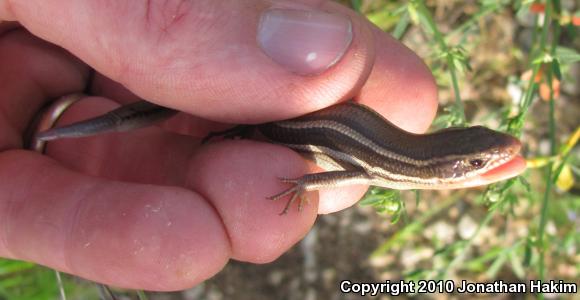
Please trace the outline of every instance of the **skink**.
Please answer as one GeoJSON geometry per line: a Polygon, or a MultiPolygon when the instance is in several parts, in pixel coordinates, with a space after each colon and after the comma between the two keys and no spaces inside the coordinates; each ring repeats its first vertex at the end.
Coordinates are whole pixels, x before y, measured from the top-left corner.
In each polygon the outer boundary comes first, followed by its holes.
{"type": "MultiPolygon", "coordinates": [[[[368,107],[354,102],[345,102],[297,118],[255,125],[256,129],[271,142],[289,147],[313,160],[327,172],[308,174],[296,179],[281,178],[283,182],[293,184],[290,188],[269,198],[275,200],[291,195],[282,213],[286,213],[293,202],[305,192],[323,188],[359,184],[366,184],[395,189],[446,189],[479,185],[478,176],[505,164],[516,157],[521,147],[519,140],[509,135],[480,126],[464,128],[451,128],[428,134],[413,134],[402,130],[368,107]]],[[[34,138],[41,141],[96,135],[104,132],[133,130],[173,116],[177,112],[145,101],[140,101],[119,108],[103,115],[87,120],[42,132],[34,138]]]]}

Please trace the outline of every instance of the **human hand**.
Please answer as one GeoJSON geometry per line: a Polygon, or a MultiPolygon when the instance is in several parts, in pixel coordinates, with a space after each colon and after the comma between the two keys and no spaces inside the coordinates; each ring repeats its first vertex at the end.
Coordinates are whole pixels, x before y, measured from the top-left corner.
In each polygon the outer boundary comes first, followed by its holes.
{"type": "Polygon", "coordinates": [[[206,119],[231,123],[255,123],[298,116],[350,98],[367,104],[404,129],[414,132],[425,132],[436,112],[436,87],[426,66],[409,50],[353,12],[334,3],[319,0],[289,1],[168,1],[158,2],[80,1],[0,1],[0,19],[17,21],[33,34],[8,21],[0,24],[0,113],[0,256],[32,261],[97,281],[117,286],[153,290],[174,290],[187,288],[216,274],[230,258],[256,263],[273,261],[306,234],[318,214],[345,209],[360,199],[366,187],[341,188],[321,192],[317,203],[315,194],[308,195],[310,202],[300,214],[294,210],[284,217],[277,215],[285,203],[264,200],[284,188],[276,177],[296,177],[315,167],[306,164],[300,156],[284,147],[251,141],[230,141],[201,146],[198,139],[219,125],[206,119]],[[49,100],[81,90],[94,95],[65,111],[63,124],[106,112],[118,105],[108,99],[126,103],[142,98],[196,115],[180,115],[161,128],[148,128],[134,132],[51,142],[45,156],[21,149],[23,132],[37,111],[49,100]],[[304,19],[304,10],[313,12],[310,20],[304,19]],[[69,53],[49,43],[68,49],[69,53]]]}

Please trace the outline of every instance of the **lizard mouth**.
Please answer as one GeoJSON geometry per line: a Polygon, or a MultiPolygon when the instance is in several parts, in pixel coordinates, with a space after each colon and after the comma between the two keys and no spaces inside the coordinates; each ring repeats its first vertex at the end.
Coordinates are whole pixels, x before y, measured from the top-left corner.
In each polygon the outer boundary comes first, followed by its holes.
{"type": "Polygon", "coordinates": [[[510,159],[506,161],[483,173],[465,180],[454,185],[452,188],[461,188],[474,187],[479,186],[486,185],[511,178],[517,176],[523,172],[526,168],[526,162],[524,158],[520,155],[515,155],[510,159]]]}
{"type": "Polygon", "coordinates": [[[503,151],[508,155],[502,159],[493,167],[478,176],[480,180],[487,182],[487,184],[503,180],[514,177],[522,173],[526,167],[525,159],[519,154],[522,146],[521,142],[517,139],[510,136],[509,142],[504,145],[503,151]]]}
{"type": "Polygon", "coordinates": [[[517,139],[511,136],[506,136],[506,140],[501,150],[503,157],[500,157],[490,169],[474,177],[474,181],[481,182],[484,184],[488,184],[514,177],[522,173],[526,167],[525,159],[519,154],[522,146],[521,142],[517,139]]]}
{"type": "Polygon", "coordinates": [[[521,149],[521,142],[517,139],[511,136],[505,135],[504,143],[494,152],[495,156],[486,170],[481,170],[482,172],[478,174],[450,184],[443,188],[465,188],[486,185],[511,178],[520,175],[526,168],[526,161],[519,153],[521,149]]]}
{"type": "Polygon", "coordinates": [[[483,173],[458,182],[439,187],[432,187],[432,189],[453,189],[474,187],[487,185],[493,183],[511,178],[520,175],[526,168],[526,160],[520,155],[515,155],[510,159],[483,173]]]}
{"type": "Polygon", "coordinates": [[[482,180],[488,181],[490,183],[503,180],[514,177],[520,174],[524,171],[526,167],[526,163],[524,158],[520,155],[515,155],[514,157],[504,163],[497,166],[478,176],[482,180]]]}

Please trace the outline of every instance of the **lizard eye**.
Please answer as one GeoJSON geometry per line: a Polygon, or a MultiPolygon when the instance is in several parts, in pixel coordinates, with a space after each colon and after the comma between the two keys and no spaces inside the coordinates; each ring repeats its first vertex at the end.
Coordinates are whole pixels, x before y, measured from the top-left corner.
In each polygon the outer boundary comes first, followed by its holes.
{"type": "Polygon", "coordinates": [[[484,166],[485,162],[483,160],[479,159],[472,159],[474,160],[470,160],[469,163],[472,166],[479,169],[480,168],[484,166]]]}

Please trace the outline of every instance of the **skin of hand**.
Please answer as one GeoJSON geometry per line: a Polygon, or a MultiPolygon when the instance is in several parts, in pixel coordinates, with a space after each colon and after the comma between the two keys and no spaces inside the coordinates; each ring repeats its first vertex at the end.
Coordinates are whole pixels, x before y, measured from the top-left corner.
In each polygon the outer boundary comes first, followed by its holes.
{"type": "Polygon", "coordinates": [[[353,205],[367,189],[361,186],[308,193],[309,202],[300,213],[294,206],[286,216],[278,216],[285,201],[271,202],[264,199],[288,187],[278,181],[277,177],[296,177],[318,169],[285,147],[249,140],[239,140],[200,145],[200,139],[211,130],[225,129],[224,123],[256,123],[294,117],[352,98],[370,106],[399,126],[411,132],[425,132],[434,117],[437,107],[436,86],[428,69],[414,53],[351,10],[329,1],[202,0],[198,1],[32,1],[0,0],[0,157],[0,256],[31,261],[112,286],[161,291],[186,289],[216,274],[231,259],[255,263],[270,263],[306,235],[319,213],[330,213],[353,205]],[[46,156],[22,149],[24,131],[42,106],[60,96],[85,91],[92,95],[67,110],[58,124],[64,124],[101,114],[122,104],[142,99],[185,111],[163,125],[120,134],[50,142],[46,156]]]}

